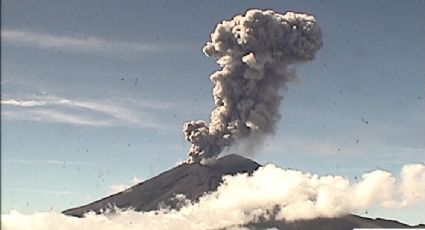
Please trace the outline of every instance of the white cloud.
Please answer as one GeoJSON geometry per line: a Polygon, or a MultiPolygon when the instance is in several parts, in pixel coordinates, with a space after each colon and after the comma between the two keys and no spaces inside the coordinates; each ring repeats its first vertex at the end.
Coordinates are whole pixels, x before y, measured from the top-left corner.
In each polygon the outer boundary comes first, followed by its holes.
{"type": "Polygon", "coordinates": [[[95,102],[87,101],[71,101],[67,100],[64,104],[74,107],[84,108],[87,109],[92,110],[103,113],[108,114],[114,118],[118,120],[123,120],[134,124],[143,125],[143,122],[138,114],[134,112],[120,106],[104,103],[95,102]]]}
{"type": "Polygon", "coordinates": [[[34,117],[35,120],[54,122],[60,123],[64,123],[80,125],[97,126],[113,126],[113,123],[109,120],[99,120],[95,118],[90,118],[83,115],[66,113],[67,112],[62,112],[56,109],[39,109],[41,110],[37,110],[31,111],[31,117],[34,117]]]}
{"type": "Polygon", "coordinates": [[[181,45],[153,44],[133,42],[125,42],[108,40],[89,35],[78,35],[72,36],[60,35],[20,30],[6,29],[2,29],[1,33],[2,41],[3,42],[19,46],[26,46],[44,49],[59,49],[67,51],[82,52],[128,53],[149,52],[160,52],[187,48],[187,46],[181,45]]]}
{"type": "Polygon", "coordinates": [[[425,198],[425,164],[415,164],[403,166],[400,179],[396,179],[390,172],[378,170],[363,174],[361,182],[353,183],[346,178],[336,175],[321,176],[294,170],[282,169],[270,164],[260,168],[251,175],[239,174],[232,176],[225,176],[224,181],[215,192],[204,195],[198,203],[182,202],[186,204],[179,211],[164,209],[159,211],[145,212],[126,211],[111,215],[88,215],[84,218],[75,218],[56,213],[38,213],[27,215],[14,211],[8,214],[2,214],[2,225],[5,229],[22,230],[27,229],[42,230],[56,229],[60,225],[62,230],[73,229],[112,229],[117,230],[124,229],[128,230],[137,229],[223,229],[227,227],[234,229],[239,229],[238,227],[262,217],[267,219],[271,217],[270,210],[276,210],[275,218],[285,220],[309,219],[319,217],[336,217],[360,210],[364,210],[371,206],[377,205],[383,207],[399,209],[408,205],[423,205],[425,198]],[[417,194],[415,197],[405,194],[417,194]]]}
{"type": "Polygon", "coordinates": [[[110,185],[107,190],[107,194],[110,195],[121,192],[143,181],[139,178],[135,176],[133,178],[126,183],[122,183],[118,184],[110,185]]]}
{"type": "Polygon", "coordinates": [[[6,100],[1,100],[1,104],[7,105],[11,105],[25,107],[30,107],[39,106],[47,104],[45,101],[30,100],[24,101],[20,101],[13,99],[10,99],[6,100]]]}
{"type": "Polygon", "coordinates": [[[88,49],[99,49],[106,44],[106,42],[95,37],[86,36],[86,37],[59,36],[44,33],[30,32],[28,31],[12,30],[5,29],[1,31],[2,40],[6,42],[13,42],[26,44],[31,45],[35,45],[44,48],[67,48],[83,50],[88,49]]]}
{"type": "Polygon", "coordinates": [[[135,102],[139,108],[136,110],[121,106],[119,102],[108,100],[77,100],[45,95],[43,96],[38,96],[34,99],[25,99],[21,100],[15,99],[2,99],[0,104],[15,107],[13,108],[4,107],[2,111],[3,117],[7,119],[25,120],[62,123],[78,125],[99,126],[138,126],[148,128],[161,129],[168,125],[159,122],[144,111],[161,110],[166,110],[172,108],[172,105],[168,103],[163,103],[156,101],[142,101],[139,103],[135,102]]]}

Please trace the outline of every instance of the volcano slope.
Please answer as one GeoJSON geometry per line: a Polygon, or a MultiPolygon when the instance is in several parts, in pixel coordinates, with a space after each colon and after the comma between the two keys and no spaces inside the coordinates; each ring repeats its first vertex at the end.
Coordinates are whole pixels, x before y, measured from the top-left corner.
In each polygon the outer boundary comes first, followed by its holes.
{"type": "MultiPolygon", "coordinates": [[[[63,211],[63,214],[78,217],[83,217],[86,212],[94,212],[98,214],[112,207],[116,207],[122,209],[127,209],[131,208],[136,211],[148,211],[157,210],[163,207],[179,208],[179,201],[175,199],[177,194],[183,194],[188,199],[195,202],[203,195],[208,192],[215,191],[221,182],[224,175],[233,175],[239,173],[251,173],[258,169],[261,165],[249,159],[233,154],[222,157],[211,164],[190,163],[180,165],[157,176],[136,185],[126,190],[83,206],[73,208],[63,211]]],[[[356,228],[410,228],[412,227],[395,221],[380,219],[374,219],[362,217],[354,215],[348,215],[337,218],[318,218],[311,220],[303,220],[292,222],[287,222],[280,220],[266,220],[254,223],[250,223],[245,226],[250,229],[260,229],[273,228],[293,230],[303,229],[330,230],[346,230],[356,228]]],[[[424,228],[425,225],[414,226],[424,228]]]]}
{"type": "Polygon", "coordinates": [[[136,185],[126,190],[86,205],[79,207],[63,211],[64,214],[80,217],[87,212],[93,211],[99,214],[104,210],[112,206],[123,209],[132,208],[137,211],[152,211],[164,206],[171,206],[173,209],[176,205],[173,198],[178,194],[183,194],[192,201],[196,201],[200,197],[207,192],[215,190],[221,182],[221,178],[225,175],[233,175],[239,173],[251,173],[261,166],[255,162],[237,155],[228,155],[209,165],[203,165],[199,163],[187,164],[183,164],[150,179],[136,185]]]}

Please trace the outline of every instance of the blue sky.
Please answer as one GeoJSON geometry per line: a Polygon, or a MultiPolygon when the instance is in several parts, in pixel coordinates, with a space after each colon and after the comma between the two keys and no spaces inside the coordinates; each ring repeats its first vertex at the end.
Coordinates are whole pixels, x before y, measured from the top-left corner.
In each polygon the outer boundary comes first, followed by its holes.
{"type": "MultiPolygon", "coordinates": [[[[324,46],[313,62],[296,67],[300,81],[290,85],[281,108],[282,117],[276,135],[268,139],[263,149],[251,158],[261,163],[272,162],[280,166],[323,174],[338,174],[353,178],[365,172],[379,168],[397,173],[404,164],[425,161],[425,25],[425,1],[419,1],[217,1],[36,1],[18,1],[4,0],[2,4],[1,84],[2,110],[1,114],[2,190],[2,213],[15,209],[29,213],[37,211],[61,210],[95,200],[111,192],[111,187],[134,181],[146,179],[174,166],[177,162],[185,159],[188,146],[181,132],[183,122],[194,119],[208,119],[212,106],[210,74],[218,68],[214,61],[204,56],[201,49],[217,23],[252,8],[268,8],[282,12],[290,10],[313,13],[322,27],[324,46]]],[[[425,207],[415,207],[405,210],[367,210],[370,215],[394,218],[412,223],[425,222],[420,214],[425,207]]]]}

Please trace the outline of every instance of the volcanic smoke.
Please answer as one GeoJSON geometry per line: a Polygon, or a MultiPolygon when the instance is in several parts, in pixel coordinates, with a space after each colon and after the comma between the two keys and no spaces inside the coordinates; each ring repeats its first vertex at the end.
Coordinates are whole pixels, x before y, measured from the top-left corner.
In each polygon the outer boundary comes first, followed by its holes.
{"type": "Polygon", "coordinates": [[[322,47],[322,33],[314,17],[304,13],[287,12],[282,14],[269,10],[265,11],[255,9],[247,11],[244,15],[237,15],[232,20],[219,23],[211,35],[211,38],[203,48],[203,52],[209,57],[214,58],[221,68],[209,77],[214,84],[213,95],[215,107],[211,113],[209,123],[202,121],[189,121],[184,124],[183,129],[186,138],[191,144],[189,152],[190,162],[197,162],[204,158],[216,157],[227,147],[242,139],[251,138],[255,141],[260,141],[267,135],[275,132],[277,122],[280,118],[279,107],[283,98],[280,94],[280,90],[286,87],[288,82],[292,81],[296,76],[294,71],[288,68],[289,64],[300,63],[313,60],[317,51],[322,47]]]}

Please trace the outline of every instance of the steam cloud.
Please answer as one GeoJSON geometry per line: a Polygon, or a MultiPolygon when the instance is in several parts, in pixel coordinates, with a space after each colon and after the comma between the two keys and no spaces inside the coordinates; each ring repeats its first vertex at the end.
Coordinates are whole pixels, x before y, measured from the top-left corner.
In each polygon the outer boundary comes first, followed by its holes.
{"type": "Polygon", "coordinates": [[[179,210],[163,209],[159,211],[145,212],[126,211],[112,215],[98,215],[90,214],[84,218],[76,218],[56,213],[38,213],[27,215],[14,211],[8,214],[2,214],[1,228],[7,230],[56,230],[59,226],[61,230],[86,229],[125,230],[140,229],[219,229],[230,228],[237,229],[247,223],[261,219],[268,219],[272,218],[289,221],[322,217],[335,217],[357,211],[362,211],[373,205],[389,208],[402,207],[412,205],[423,205],[425,201],[425,164],[419,164],[405,165],[402,169],[398,180],[390,173],[382,170],[378,170],[363,174],[361,182],[353,183],[341,176],[321,176],[304,172],[279,168],[270,164],[256,170],[252,175],[240,174],[233,176],[225,176],[223,184],[218,187],[217,191],[204,195],[197,204],[188,202],[179,210]]]}
{"type": "Polygon", "coordinates": [[[314,17],[309,14],[289,12],[282,14],[269,10],[265,11],[255,9],[247,11],[245,15],[238,15],[229,21],[224,21],[218,24],[211,36],[211,40],[204,46],[203,51],[207,56],[214,58],[221,68],[209,77],[214,84],[213,95],[215,107],[211,114],[209,123],[202,121],[191,121],[184,124],[183,131],[187,140],[192,143],[189,151],[190,161],[198,162],[203,158],[215,157],[222,152],[225,147],[230,146],[238,140],[246,138],[262,139],[265,135],[274,133],[276,124],[280,118],[279,111],[279,106],[283,97],[279,94],[281,89],[286,87],[287,83],[295,78],[295,72],[289,69],[288,65],[313,60],[317,51],[322,47],[322,33],[314,17]]]}

